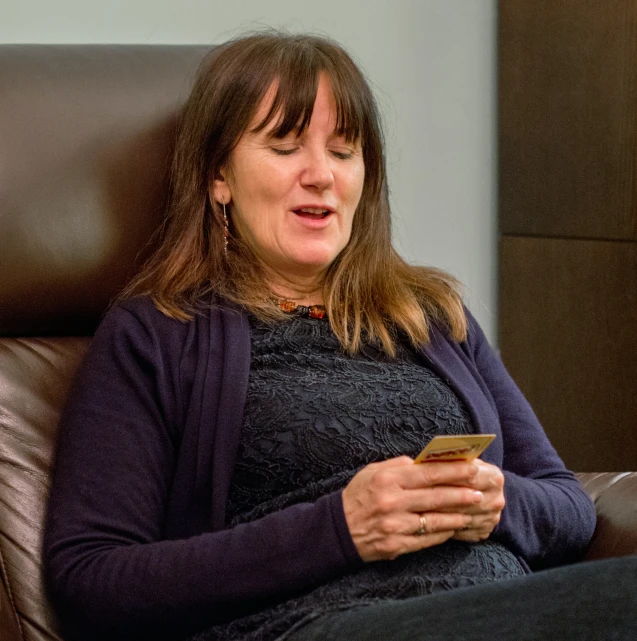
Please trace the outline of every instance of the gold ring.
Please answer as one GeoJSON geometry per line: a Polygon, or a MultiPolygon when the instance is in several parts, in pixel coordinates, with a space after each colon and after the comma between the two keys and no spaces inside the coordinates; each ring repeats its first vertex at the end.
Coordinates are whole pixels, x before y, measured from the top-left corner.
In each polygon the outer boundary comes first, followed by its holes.
{"type": "Polygon", "coordinates": [[[422,513],[420,516],[420,526],[413,535],[417,536],[421,536],[427,533],[427,522],[425,517],[422,513]]]}

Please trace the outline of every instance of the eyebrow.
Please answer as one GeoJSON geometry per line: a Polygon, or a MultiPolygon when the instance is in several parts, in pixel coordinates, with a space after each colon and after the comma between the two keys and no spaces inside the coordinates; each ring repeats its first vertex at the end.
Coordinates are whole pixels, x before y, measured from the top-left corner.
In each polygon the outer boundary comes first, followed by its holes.
{"type": "MultiPolygon", "coordinates": [[[[272,119],[269,123],[262,127],[258,125],[251,129],[249,129],[249,132],[255,134],[261,134],[270,139],[282,139],[281,136],[276,135],[276,133],[280,127],[280,123],[276,119],[272,119]]],[[[292,129],[283,136],[283,138],[292,135],[299,137],[299,128],[297,127],[292,129]]]]}
{"type": "MultiPolygon", "coordinates": [[[[252,129],[248,132],[257,135],[261,134],[268,140],[283,140],[290,136],[297,138],[304,135],[306,130],[303,133],[299,134],[298,129],[293,129],[282,137],[275,134],[277,127],[275,124],[274,126],[256,131],[252,129]]],[[[341,139],[349,146],[358,147],[362,147],[362,143],[360,139],[350,139],[343,133],[337,133],[336,128],[328,138],[328,142],[335,139],[341,139]]]]}

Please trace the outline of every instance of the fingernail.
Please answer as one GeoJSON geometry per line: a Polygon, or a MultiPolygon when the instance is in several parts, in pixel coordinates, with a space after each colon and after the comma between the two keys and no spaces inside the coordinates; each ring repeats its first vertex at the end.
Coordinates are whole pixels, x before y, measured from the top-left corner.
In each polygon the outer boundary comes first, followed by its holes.
{"type": "Polygon", "coordinates": [[[474,491],[473,494],[476,504],[478,502],[481,502],[483,499],[483,493],[479,491],[474,491]]]}

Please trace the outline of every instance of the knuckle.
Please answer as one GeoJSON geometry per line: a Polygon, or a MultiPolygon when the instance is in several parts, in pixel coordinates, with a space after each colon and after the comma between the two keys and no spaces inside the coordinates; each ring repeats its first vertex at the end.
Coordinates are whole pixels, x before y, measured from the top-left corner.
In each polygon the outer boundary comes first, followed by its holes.
{"type": "Polygon", "coordinates": [[[393,534],[398,530],[396,519],[388,517],[384,517],[379,522],[379,528],[380,532],[386,535],[393,534]]]}
{"type": "Polygon", "coordinates": [[[376,505],[377,509],[380,513],[387,514],[392,512],[396,510],[397,501],[395,497],[386,493],[382,493],[377,496],[376,501],[376,505]]]}
{"type": "Polygon", "coordinates": [[[376,487],[381,488],[385,488],[389,486],[393,483],[393,474],[391,471],[384,469],[377,469],[374,473],[371,480],[372,484],[376,487]]]}
{"type": "Polygon", "coordinates": [[[438,465],[433,464],[427,465],[423,465],[425,474],[424,474],[426,482],[432,485],[436,485],[440,483],[442,479],[442,474],[440,469],[438,465]]]}

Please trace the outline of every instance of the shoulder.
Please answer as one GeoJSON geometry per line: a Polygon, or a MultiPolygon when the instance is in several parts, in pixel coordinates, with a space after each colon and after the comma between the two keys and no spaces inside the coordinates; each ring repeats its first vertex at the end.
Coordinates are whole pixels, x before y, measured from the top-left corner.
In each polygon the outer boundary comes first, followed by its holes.
{"type": "MultiPolygon", "coordinates": [[[[118,302],[107,311],[94,336],[91,346],[91,351],[110,350],[120,355],[130,354],[145,361],[156,362],[172,355],[177,359],[188,343],[198,343],[197,336],[201,340],[202,324],[196,315],[191,320],[181,320],[170,317],[157,308],[152,299],[147,296],[136,296],[118,302]]],[[[206,312],[202,310],[201,314],[206,315],[206,312]]],[[[210,324],[205,322],[206,328],[210,324]]]]}
{"type": "Polygon", "coordinates": [[[125,299],[119,302],[110,309],[104,318],[104,322],[114,319],[115,322],[125,325],[133,325],[137,323],[142,324],[149,327],[168,328],[175,330],[186,325],[189,321],[184,321],[173,318],[161,311],[155,304],[150,296],[137,296],[125,299]]]}
{"type": "Polygon", "coordinates": [[[159,310],[150,298],[145,296],[139,296],[117,302],[107,311],[94,336],[93,342],[112,341],[114,340],[141,346],[145,344],[169,341],[187,331],[188,322],[186,322],[171,318],[159,310]]]}
{"type": "Polygon", "coordinates": [[[463,340],[459,340],[454,338],[448,324],[444,321],[434,319],[431,323],[430,332],[432,341],[440,341],[441,339],[450,344],[459,348],[468,355],[472,355],[477,350],[489,345],[488,340],[479,323],[463,302],[462,309],[464,314],[466,326],[466,334],[463,340]]]}
{"type": "Polygon", "coordinates": [[[230,318],[243,316],[241,310],[231,304],[226,303],[213,296],[208,296],[200,300],[188,314],[189,318],[181,319],[170,316],[158,308],[150,296],[135,296],[120,301],[111,307],[105,315],[100,326],[114,326],[124,330],[144,329],[153,333],[170,334],[178,335],[186,333],[196,326],[207,326],[212,319],[221,315],[230,318]]]}
{"type": "Polygon", "coordinates": [[[467,323],[467,332],[466,343],[474,350],[478,347],[483,346],[484,344],[488,345],[488,341],[484,332],[477,320],[466,306],[463,306],[467,323]]]}
{"type": "Polygon", "coordinates": [[[445,340],[453,345],[455,350],[460,350],[473,361],[485,350],[492,351],[489,342],[482,328],[477,320],[465,304],[463,302],[462,309],[464,314],[466,326],[466,334],[463,340],[459,340],[452,337],[449,329],[445,327],[436,326],[437,334],[443,336],[445,340]]]}
{"type": "Polygon", "coordinates": [[[200,300],[187,319],[177,319],[169,316],[157,307],[150,296],[137,296],[122,300],[113,306],[106,314],[95,335],[96,340],[105,335],[117,335],[136,344],[153,344],[169,350],[177,350],[187,342],[190,346],[220,340],[227,334],[233,335],[238,330],[243,332],[243,325],[247,323],[247,315],[242,309],[215,296],[210,295],[200,300]]]}

